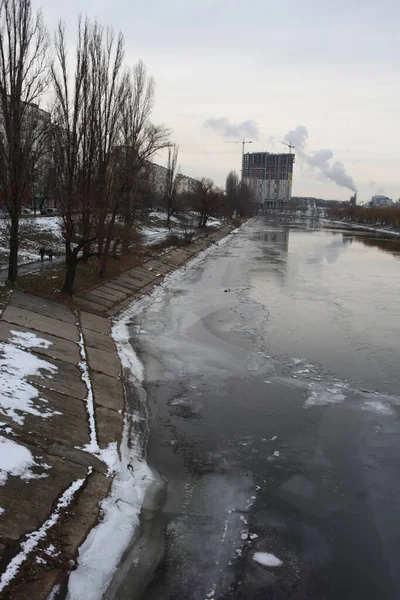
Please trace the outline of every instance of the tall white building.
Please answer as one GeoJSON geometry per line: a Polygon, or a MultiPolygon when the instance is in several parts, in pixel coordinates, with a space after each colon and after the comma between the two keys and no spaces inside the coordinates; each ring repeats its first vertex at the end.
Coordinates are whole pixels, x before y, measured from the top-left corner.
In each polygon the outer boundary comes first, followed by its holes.
{"type": "Polygon", "coordinates": [[[283,206],[291,200],[292,187],[293,167],[295,156],[291,153],[274,154],[266,152],[257,152],[243,154],[242,174],[244,183],[252,190],[256,202],[263,207],[276,207],[283,206]]]}

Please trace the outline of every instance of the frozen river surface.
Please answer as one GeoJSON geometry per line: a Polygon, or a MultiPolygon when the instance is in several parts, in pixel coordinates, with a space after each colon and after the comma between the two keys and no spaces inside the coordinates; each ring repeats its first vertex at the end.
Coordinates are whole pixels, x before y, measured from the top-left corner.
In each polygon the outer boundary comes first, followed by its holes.
{"type": "Polygon", "coordinates": [[[127,600],[285,599],[396,600],[400,597],[400,367],[400,243],[366,232],[273,225],[264,218],[255,219],[179,277],[174,276],[164,292],[137,316],[132,324],[133,344],[145,366],[150,419],[149,463],[158,471],[163,482],[157,501],[144,512],[142,546],[135,559],[117,576],[112,597],[127,600]]]}

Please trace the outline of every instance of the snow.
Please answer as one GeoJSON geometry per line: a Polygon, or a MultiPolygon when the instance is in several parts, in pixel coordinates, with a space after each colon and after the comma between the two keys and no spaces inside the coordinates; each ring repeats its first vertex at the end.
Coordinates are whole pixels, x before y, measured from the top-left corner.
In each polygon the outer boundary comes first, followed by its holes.
{"type": "Polygon", "coordinates": [[[279,567],[283,565],[283,562],[273,554],[264,552],[255,552],[253,556],[253,560],[259,564],[263,566],[275,567],[279,567]]]}
{"type": "Polygon", "coordinates": [[[313,383],[308,386],[307,400],[303,406],[307,408],[311,406],[321,406],[334,404],[343,402],[346,398],[346,396],[343,392],[348,385],[337,383],[330,387],[323,383],[313,383]]]}
{"type": "Polygon", "coordinates": [[[13,337],[9,339],[9,342],[27,349],[32,348],[47,348],[51,346],[52,342],[38,337],[37,335],[29,332],[22,332],[11,330],[10,329],[10,333],[13,334],[13,337]]]}
{"type": "MultiPolygon", "coordinates": [[[[41,399],[38,390],[26,380],[26,377],[34,375],[43,377],[42,371],[46,372],[48,378],[57,372],[57,367],[50,363],[11,343],[0,342],[0,351],[1,356],[0,361],[0,414],[6,415],[20,425],[24,423],[24,413],[46,418],[60,413],[50,410],[45,399],[41,399]]],[[[12,338],[19,344],[28,343],[30,348],[34,347],[35,337],[38,348],[45,341],[32,334],[29,340],[22,338],[17,331],[17,337],[12,338]]]]}
{"type": "Polygon", "coordinates": [[[61,222],[60,217],[37,217],[34,219],[29,219],[29,222],[35,226],[39,231],[51,231],[54,235],[62,237],[61,222]]]}
{"type": "Polygon", "coordinates": [[[390,407],[379,400],[370,400],[365,402],[362,406],[362,410],[366,410],[377,414],[390,416],[396,413],[390,407]]]}
{"type": "Polygon", "coordinates": [[[130,342],[129,325],[133,315],[132,311],[129,307],[115,323],[114,323],[112,331],[112,336],[117,345],[119,357],[121,361],[123,368],[127,369],[137,382],[140,384],[144,381],[144,369],[142,364],[134,351],[130,342]]]}
{"type": "MultiPolygon", "coordinates": [[[[86,479],[78,479],[73,482],[60,498],[53,512],[38,530],[33,532],[28,535],[25,541],[21,543],[21,550],[8,564],[0,579],[0,592],[2,592],[9,583],[14,579],[18,572],[20,567],[34,550],[41,540],[45,539],[47,532],[56,524],[60,517],[63,509],[67,508],[74,498],[76,494],[83,485],[86,479]]],[[[87,475],[91,474],[91,468],[89,467],[87,475]]]]}
{"type": "Polygon", "coordinates": [[[59,584],[57,584],[52,590],[48,596],[47,596],[46,600],[55,600],[55,599],[60,591],[61,589],[61,585],[59,584]]]}
{"type": "Polygon", "coordinates": [[[89,424],[89,444],[83,447],[83,450],[94,455],[104,462],[108,468],[107,476],[112,476],[119,467],[119,457],[118,453],[117,442],[111,442],[104,450],[99,447],[97,436],[94,403],[94,397],[91,379],[90,377],[85,346],[84,342],[83,333],[78,319],[77,324],[79,331],[79,341],[77,342],[79,347],[81,360],[78,365],[81,371],[81,378],[85,385],[87,390],[87,395],[85,400],[86,404],[89,424]]]}
{"type": "Polygon", "coordinates": [[[25,480],[47,477],[47,474],[35,474],[30,471],[30,467],[37,467],[41,466],[47,469],[48,465],[44,466],[37,463],[29,449],[24,446],[19,444],[12,440],[0,435],[0,485],[4,485],[6,482],[9,475],[18,476],[25,480]]]}
{"type": "Polygon", "coordinates": [[[87,389],[87,396],[85,400],[87,409],[89,424],[89,444],[84,449],[85,451],[93,453],[99,451],[99,447],[97,438],[94,407],[94,399],[92,386],[89,372],[86,353],[82,331],[78,320],[77,324],[79,331],[79,342],[77,342],[79,347],[81,360],[78,365],[81,371],[81,378],[87,389]]]}
{"type": "MultiPolygon", "coordinates": [[[[79,550],[78,567],[70,576],[67,600],[99,600],[107,588],[124,552],[132,538],[133,533],[138,524],[145,493],[154,478],[152,473],[146,462],[140,443],[136,436],[131,439],[129,435],[130,427],[130,420],[135,420],[139,416],[127,414],[125,418],[125,424],[120,450],[121,456],[112,485],[110,494],[102,503],[102,521],[91,531],[79,550]]],[[[122,317],[114,323],[112,333],[122,365],[130,375],[132,382],[139,384],[143,381],[143,367],[129,343],[130,337],[128,327],[131,317],[127,310],[122,317]]]]}

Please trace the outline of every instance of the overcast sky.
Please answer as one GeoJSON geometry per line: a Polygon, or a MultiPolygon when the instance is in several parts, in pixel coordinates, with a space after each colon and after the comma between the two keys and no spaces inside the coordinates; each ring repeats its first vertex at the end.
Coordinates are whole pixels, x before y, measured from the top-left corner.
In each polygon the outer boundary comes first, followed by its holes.
{"type": "MultiPolygon", "coordinates": [[[[279,142],[287,132],[301,125],[307,128],[309,135],[305,152],[310,155],[319,150],[331,149],[334,155],[330,162],[340,161],[358,186],[360,201],[367,201],[373,193],[384,193],[396,199],[400,196],[400,3],[396,0],[253,0],[248,5],[242,0],[97,0],[71,0],[58,4],[45,0],[41,3],[33,0],[42,10],[49,29],[53,30],[59,18],[64,19],[72,38],[79,12],[97,17],[99,22],[122,31],[126,39],[126,62],[134,64],[141,57],[156,80],[156,102],[153,121],[169,125],[180,148],[179,164],[183,173],[196,177],[210,177],[222,186],[229,169],[240,170],[241,146],[225,142],[239,139],[234,135],[249,132],[254,142],[246,148],[252,151],[287,151],[279,142]]],[[[293,194],[348,200],[351,191],[323,178],[317,168],[312,171],[298,156],[295,167],[293,194]]]]}

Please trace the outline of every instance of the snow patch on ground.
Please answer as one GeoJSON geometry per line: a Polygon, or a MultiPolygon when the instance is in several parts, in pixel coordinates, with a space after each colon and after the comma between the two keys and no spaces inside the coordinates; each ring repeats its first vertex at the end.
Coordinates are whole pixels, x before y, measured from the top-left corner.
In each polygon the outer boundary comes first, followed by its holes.
{"type": "MultiPolygon", "coordinates": [[[[142,505],[146,491],[154,478],[147,464],[138,440],[129,438],[129,419],[137,419],[137,415],[126,415],[124,431],[120,449],[121,458],[115,466],[116,474],[113,481],[110,494],[101,504],[102,518],[99,524],[93,529],[79,550],[78,568],[72,572],[69,581],[67,600],[99,600],[107,588],[124,552],[132,538],[133,532],[138,525],[142,505]]],[[[127,310],[122,317],[114,323],[112,334],[113,338],[117,345],[118,353],[122,364],[134,381],[140,384],[143,379],[143,367],[129,342],[130,336],[128,326],[131,316],[127,310]]]]}
{"type": "MultiPolygon", "coordinates": [[[[2,592],[5,588],[16,576],[21,566],[25,561],[30,553],[34,551],[40,541],[44,539],[47,533],[58,521],[63,511],[72,501],[76,494],[86,481],[86,479],[78,479],[72,483],[66,491],[62,495],[57,504],[55,509],[51,515],[38,530],[28,534],[25,541],[21,543],[21,551],[10,561],[2,575],[0,581],[0,592],[2,592]]],[[[88,476],[91,472],[91,468],[88,468],[88,476]]]]}
{"type": "Polygon", "coordinates": [[[61,585],[59,584],[57,585],[56,585],[47,597],[46,600],[55,600],[55,599],[60,591],[61,587],[61,585]]]}
{"type": "Polygon", "coordinates": [[[31,471],[31,468],[41,466],[35,460],[29,449],[24,446],[19,444],[12,440],[0,435],[0,485],[4,485],[6,483],[8,476],[18,476],[25,480],[46,477],[48,476],[45,474],[36,474],[31,471]]]}
{"type": "MultiPolygon", "coordinates": [[[[57,367],[12,343],[0,342],[0,349],[0,391],[0,414],[6,415],[20,425],[24,423],[24,414],[30,414],[44,418],[48,418],[61,413],[53,411],[47,406],[47,400],[40,398],[39,391],[25,379],[33,375],[44,377],[43,370],[49,378],[57,372],[57,367]]],[[[41,347],[47,342],[31,333],[29,338],[21,337],[20,332],[13,332],[15,343],[19,345],[28,344],[28,348],[41,347]]]]}
{"type": "Polygon", "coordinates": [[[38,337],[37,335],[29,332],[25,332],[10,330],[10,333],[13,334],[13,337],[9,339],[9,342],[18,346],[20,346],[26,349],[33,348],[47,348],[51,346],[52,342],[38,337]]]}
{"type": "Polygon", "coordinates": [[[95,419],[93,390],[89,372],[87,359],[82,330],[78,319],[77,325],[79,330],[79,340],[78,345],[79,347],[81,360],[78,364],[78,366],[81,371],[81,378],[87,389],[87,396],[85,400],[89,423],[89,444],[83,449],[88,452],[94,453],[99,451],[99,447],[97,437],[95,419]]]}
{"type": "Polygon", "coordinates": [[[255,552],[253,556],[253,560],[259,564],[263,566],[274,567],[279,567],[283,565],[283,562],[273,554],[264,552],[255,552]]]}

